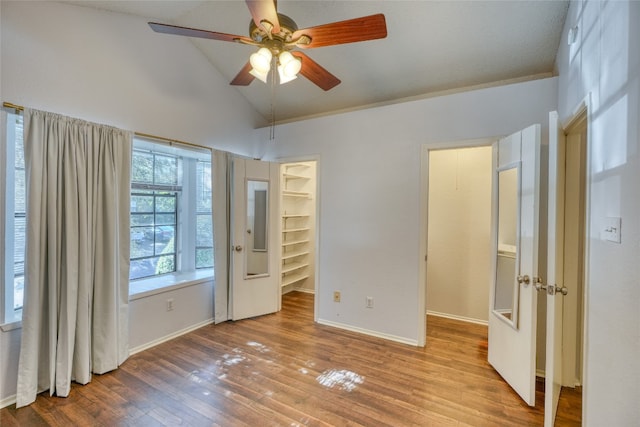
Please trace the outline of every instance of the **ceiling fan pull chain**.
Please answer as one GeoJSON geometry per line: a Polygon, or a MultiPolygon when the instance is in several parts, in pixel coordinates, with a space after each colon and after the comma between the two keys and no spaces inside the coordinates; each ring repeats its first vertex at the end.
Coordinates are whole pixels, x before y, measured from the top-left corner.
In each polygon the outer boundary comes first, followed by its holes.
{"type": "Polygon", "coordinates": [[[270,123],[270,133],[269,140],[271,141],[275,140],[275,119],[276,121],[275,112],[275,101],[276,79],[276,73],[275,71],[277,67],[277,57],[274,55],[272,59],[272,72],[270,73],[271,81],[271,88],[270,123]]]}

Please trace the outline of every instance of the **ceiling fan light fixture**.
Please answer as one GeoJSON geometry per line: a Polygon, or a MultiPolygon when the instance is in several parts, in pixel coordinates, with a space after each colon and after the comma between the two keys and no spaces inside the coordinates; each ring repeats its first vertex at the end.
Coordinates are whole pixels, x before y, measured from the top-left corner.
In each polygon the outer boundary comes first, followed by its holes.
{"type": "Polygon", "coordinates": [[[297,78],[297,75],[291,75],[287,74],[283,67],[280,64],[278,67],[279,78],[279,82],[280,84],[284,84],[293,80],[297,78]]]}
{"type": "Polygon", "coordinates": [[[250,63],[254,70],[261,74],[265,74],[265,79],[271,67],[272,54],[270,50],[265,47],[261,48],[250,56],[250,63]]]}
{"type": "Polygon", "coordinates": [[[278,69],[280,77],[280,83],[282,84],[292,80],[296,78],[301,69],[302,64],[300,59],[295,57],[288,51],[285,51],[279,54],[279,64],[278,69]]]}
{"type": "Polygon", "coordinates": [[[254,68],[249,71],[249,73],[260,80],[265,83],[267,83],[267,79],[269,70],[268,70],[265,72],[263,72],[254,68]]]}

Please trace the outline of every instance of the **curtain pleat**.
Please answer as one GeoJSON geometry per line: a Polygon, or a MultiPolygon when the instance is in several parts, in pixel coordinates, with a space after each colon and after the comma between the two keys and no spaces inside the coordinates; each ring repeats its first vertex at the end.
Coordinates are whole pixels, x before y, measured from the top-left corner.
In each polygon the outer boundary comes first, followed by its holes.
{"type": "Polygon", "coordinates": [[[17,391],[17,408],[34,402],[38,391],[49,389],[51,395],[68,396],[72,380],[84,385],[91,380],[91,373],[103,373],[117,368],[128,356],[129,197],[132,136],[130,132],[26,108],[25,113],[25,159],[27,194],[27,215],[24,300],[17,391]]]}
{"type": "Polygon", "coordinates": [[[229,171],[230,157],[229,153],[213,150],[212,156],[213,178],[213,195],[212,202],[214,241],[214,259],[215,277],[214,290],[215,324],[228,320],[229,276],[229,253],[230,249],[229,230],[230,217],[229,204],[229,171]]]}

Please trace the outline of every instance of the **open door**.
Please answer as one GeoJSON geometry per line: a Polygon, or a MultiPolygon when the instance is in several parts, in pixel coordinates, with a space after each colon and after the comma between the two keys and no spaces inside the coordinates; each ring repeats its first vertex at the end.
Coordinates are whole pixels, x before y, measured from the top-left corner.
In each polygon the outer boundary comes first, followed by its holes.
{"type": "Polygon", "coordinates": [[[498,141],[494,146],[494,158],[495,170],[493,186],[493,199],[494,203],[492,235],[494,239],[494,282],[492,287],[488,328],[488,361],[529,406],[535,404],[537,294],[533,279],[538,270],[538,231],[540,188],[540,125],[534,125],[498,141]]]}
{"type": "Polygon", "coordinates": [[[279,289],[279,239],[277,226],[279,221],[278,195],[279,171],[279,164],[246,159],[233,159],[232,206],[231,282],[230,303],[231,319],[236,320],[272,313],[278,311],[280,294],[279,289]]]}

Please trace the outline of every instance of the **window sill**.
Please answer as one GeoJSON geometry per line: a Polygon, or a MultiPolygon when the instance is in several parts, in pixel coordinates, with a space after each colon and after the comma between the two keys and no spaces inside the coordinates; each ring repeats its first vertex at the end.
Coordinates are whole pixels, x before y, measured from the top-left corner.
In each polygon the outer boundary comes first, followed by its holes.
{"type": "Polygon", "coordinates": [[[22,325],[22,323],[21,319],[17,320],[10,321],[1,325],[0,326],[0,330],[3,332],[8,332],[16,329],[20,329],[22,325]]]}
{"type": "Polygon", "coordinates": [[[203,269],[189,272],[183,272],[135,280],[130,282],[129,287],[129,301],[135,300],[170,291],[214,280],[214,269],[203,269]]]}

